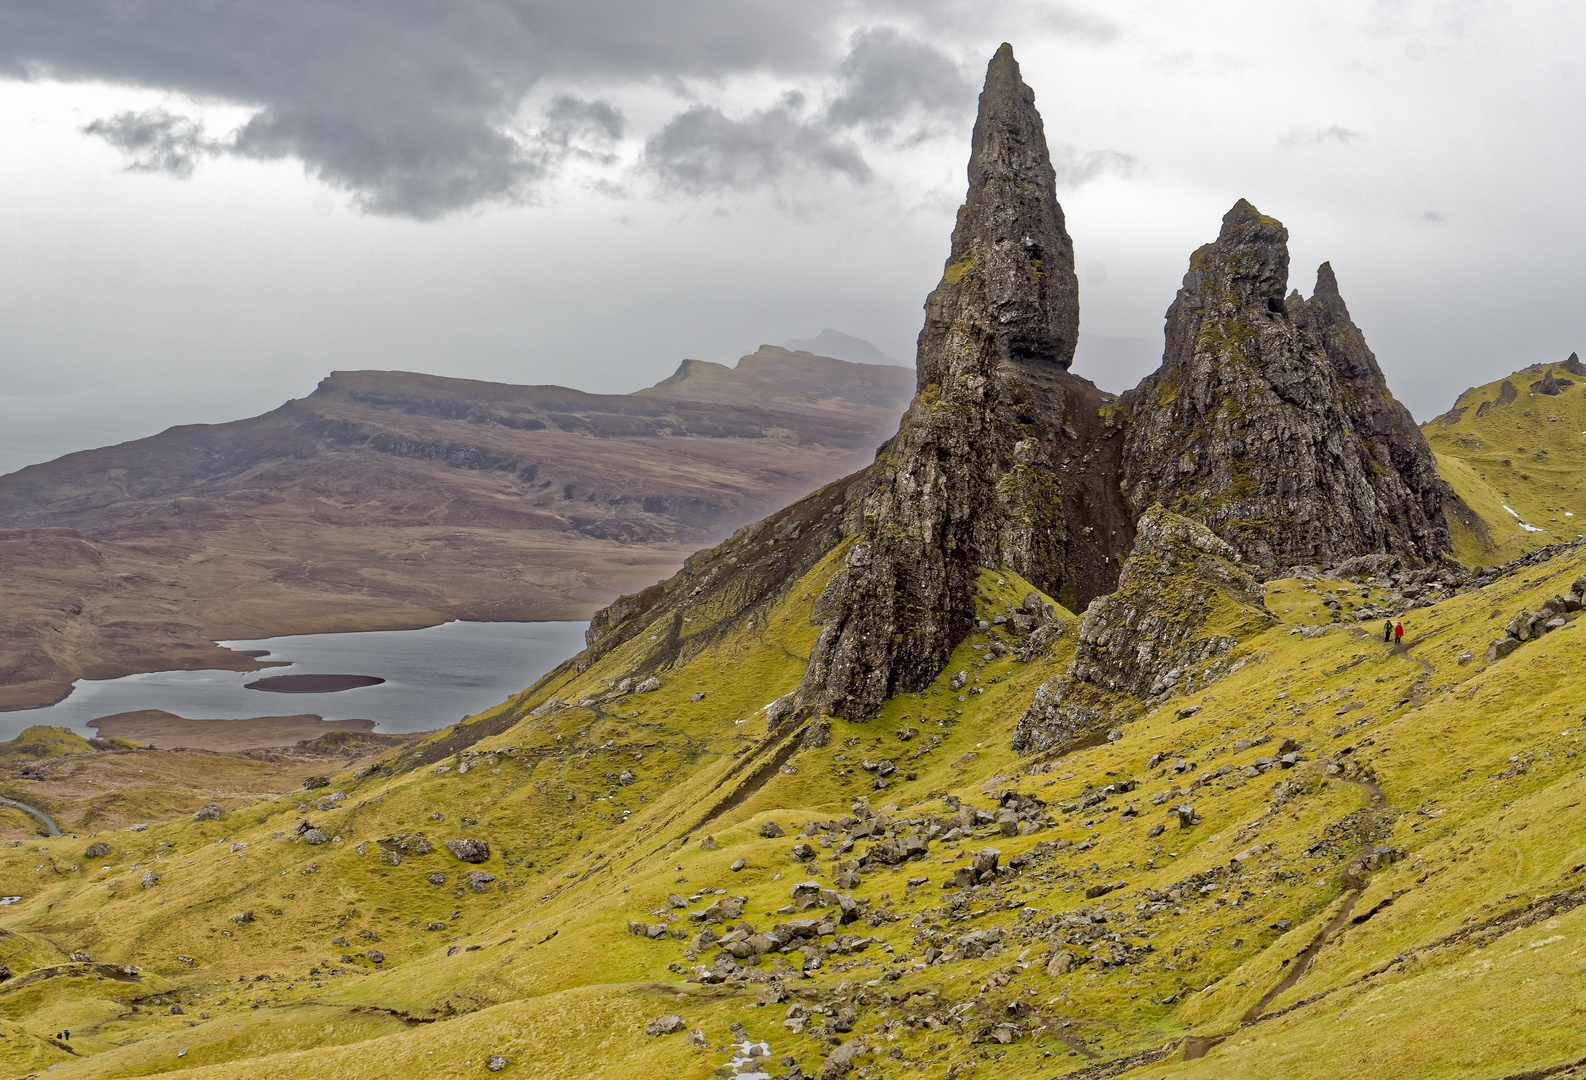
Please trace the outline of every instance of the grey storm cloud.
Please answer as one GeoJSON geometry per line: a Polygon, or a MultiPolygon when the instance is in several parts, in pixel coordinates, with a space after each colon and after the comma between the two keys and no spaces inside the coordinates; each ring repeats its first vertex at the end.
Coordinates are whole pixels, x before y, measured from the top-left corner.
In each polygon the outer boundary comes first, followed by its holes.
{"type": "Polygon", "coordinates": [[[1351,145],[1365,142],[1365,136],[1360,132],[1338,125],[1333,125],[1326,128],[1296,132],[1279,139],[1279,146],[1286,148],[1292,148],[1297,146],[1342,145],[1351,145]]]}
{"type": "MultiPolygon", "coordinates": [[[[253,112],[236,130],[217,134],[170,107],[98,118],[84,129],[122,151],[129,168],[186,177],[208,155],[300,161],[308,173],[352,196],[368,212],[428,219],[487,203],[527,200],[570,159],[610,162],[627,125],[609,96],[615,86],[721,86],[734,75],[769,76],[796,91],[761,109],[734,116],[705,100],[676,114],[645,142],[641,169],[670,189],[693,192],[752,187],[799,169],[864,181],[871,175],[857,138],[899,141],[972,109],[975,78],[945,52],[884,22],[950,26],[965,13],[949,0],[691,0],[663,4],[645,0],[474,0],[449,4],[400,0],[93,0],[57,4],[0,0],[0,78],[104,81],[243,106],[253,112]],[[524,115],[531,93],[581,87],[587,96],[557,96],[535,116],[524,115]]],[[[1111,24],[1056,4],[1044,17],[1077,39],[1104,40],[1111,24]]]]}
{"type": "Polygon", "coordinates": [[[680,112],[646,142],[643,166],[667,186],[694,195],[723,190],[746,190],[774,184],[786,175],[815,172],[839,175],[862,185],[873,173],[853,135],[858,128],[885,140],[906,120],[923,126],[940,117],[968,117],[976,92],[961,64],[934,46],[890,27],[861,29],[852,36],[848,53],[835,67],[836,91],[823,107],[813,108],[804,92],[786,92],[772,106],[732,118],[716,105],[696,105],[680,112]]]}
{"type": "Polygon", "coordinates": [[[162,172],[184,178],[192,175],[198,161],[203,157],[222,151],[224,146],[206,136],[203,126],[197,121],[157,108],[139,112],[125,112],[85,125],[84,132],[102,138],[123,153],[131,171],[162,172]]]}

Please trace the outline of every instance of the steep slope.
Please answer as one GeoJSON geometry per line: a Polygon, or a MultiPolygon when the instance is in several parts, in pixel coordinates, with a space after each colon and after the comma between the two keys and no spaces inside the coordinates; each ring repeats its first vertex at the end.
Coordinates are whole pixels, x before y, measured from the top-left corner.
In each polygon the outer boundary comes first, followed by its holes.
{"type": "Polygon", "coordinates": [[[1559,365],[1534,364],[1511,375],[1463,392],[1449,411],[1421,426],[1444,476],[1466,505],[1466,513],[1448,515],[1457,558],[1468,566],[1494,565],[1541,546],[1579,539],[1586,530],[1586,501],[1582,500],[1578,465],[1586,438],[1586,366],[1573,354],[1559,365]]]}
{"type": "Polygon", "coordinates": [[[1294,564],[1331,564],[1362,553],[1393,552],[1414,563],[1440,560],[1450,547],[1441,507],[1443,492],[1424,441],[1392,395],[1340,297],[1330,267],[1319,272],[1316,296],[1290,310],[1284,299],[1288,276],[1287,229],[1242,199],[1225,216],[1217,241],[1195,251],[1183,285],[1168,312],[1163,366],[1119,400],[1131,419],[1123,456],[1122,483],[1136,514],[1154,502],[1203,522],[1269,575],[1294,564]]]}
{"type": "Polygon", "coordinates": [[[150,669],[251,666],[251,660],[215,647],[212,639],[303,632],[424,626],[452,619],[574,619],[673,570],[691,550],[872,459],[909,394],[907,372],[767,349],[703,378],[680,375],[637,395],[593,395],[558,387],[518,387],[403,373],[347,372],[331,375],[312,395],[260,417],[224,425],[178,428],[139,442],[76,454],[0,478],[0,557],[7,569],[8,604],[0,605],[0,709],[56,701],[79,676],[105,678],[150,669]]]}

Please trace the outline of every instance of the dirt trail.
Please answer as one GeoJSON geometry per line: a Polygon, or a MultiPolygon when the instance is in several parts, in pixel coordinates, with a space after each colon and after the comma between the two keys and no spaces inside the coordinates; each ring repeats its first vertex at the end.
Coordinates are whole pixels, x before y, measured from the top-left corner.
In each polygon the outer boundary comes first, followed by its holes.
{"type": "MultiPolygon", "coordinates": [[[[1375,843],[1373,838],[1376,816],[1385,806],[1385,796],[1375,781],[1364,777],[1353,779],[1339,777],[1364,789],[1369,797],[1367,811],[1361,822],[1362,843],[1360,849],[1346,866],[1343,879],[1347,892],[1340,909],[1296,957],[1288,962],[1286,975],[1244,1013],[1241,1019],[1241,1027],[1260,1021],[1267,1006],[1280,995],[1292,987],[1307,971],[1317,955],[1331,937],[1349,923],[1355,907],[1367,884],[1364,872],[1364,862],[1375,843]]],[[[1187,1037],[1184,1041],[1184,1061],[1198,1059],[1234,1032],[1215,1035],[1187,1037]]]]}

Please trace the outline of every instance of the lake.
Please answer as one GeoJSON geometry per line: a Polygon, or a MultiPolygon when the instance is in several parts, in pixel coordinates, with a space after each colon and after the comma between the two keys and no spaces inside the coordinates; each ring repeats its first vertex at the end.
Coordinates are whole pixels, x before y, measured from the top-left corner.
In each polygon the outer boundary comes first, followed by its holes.
{"type": "Polygon", "coordinates": [[[376,721],[376,731],[398,733],[443,727],[495,705],[523,689],[583,648],[586,622],[491,623],[453,622],[417,630],[301,635],[219,642],[237,651],[266,651],[265,661],[288,661],[291,665],[250,672],[209,670],[148,673],[101,681],[79,680],[66,700],[46,708],[0,713],[0,740],[8,740],[27,727],[37,724],[56,725],[92,737],[88,722],[114,713],[156,709],[196,719],[231,719],[311,713],[335,720],[366,719],[376,721]],[[345,674],[375,676],[384,683],[331,693],[274,693],[244,688],[244,684],[269,675],[345,674]]]}

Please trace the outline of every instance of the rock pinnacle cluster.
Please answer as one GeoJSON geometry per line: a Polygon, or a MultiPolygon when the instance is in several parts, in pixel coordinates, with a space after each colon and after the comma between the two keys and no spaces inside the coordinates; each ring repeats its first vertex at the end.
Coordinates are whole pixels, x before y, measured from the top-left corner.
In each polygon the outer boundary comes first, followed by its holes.
{"type": "MultiPolygon", "coordinates": [[[[887,698],[927,687],[974,628],[979,575],[1007,569],[1077,613],[1113,594],[1131,552],[1143,566],[1172,564],[1135,543],[1152,506],[1156,540],[1188,531],[1255,583],[1299,565],[1327,565],[1364,555],[1387,555],[1413,566],[1443,562],[1452,546],[1442,507],[1450,495],[1422,433],[1394,397],[1340,294],[1331,266],[1323,263],[1311,298],[1288,292],[1287,229],[1242,199],[1226,214],[1217,240],[1198,249],[1168,314],[1162,366],[1119,399],[1070,372],[1080,321],[1074,259],[1040,115],[1010,47],[1003,44],[989,64],[973,134],[966,198],[957,215],[941,281],[928,297],[917,349],[917,392],[895,436],[879,449],[875,464],[821,494],[822,515],[793,508],[767,521],[773,537],[802,534],[799,567],[843,544],[843,564],[820,595],[814,614],[822,626],[798,692],[777,707],[861,720],[876,716],[887,698]]],[[[1149,665],[1131,673],[1129,658],[1097,655],[1072,685],[1087,694],[1158,685],[1193,649],[1163,646],[1149,665]]],[[[712,583],[702,569],[651,590],[681,611],[712,583]]],[[[791,571],[767,564],[731,597],[766,596],[791,571]]],[[[725,547],[689,563],[741,578],[749,566],[725,547]]],[[[1073,693],[1053,687],[1053,700],[1031,720],[1047,722],[1073,693]]],[[[655,601],[625,597],[626,612],[651,614],[655,601]]],[[[1086,711],[1070,703],[1063,724],[1086,711]]],[[[1157,626],[1154,641],[1174,638],[1157,626]]]]}

